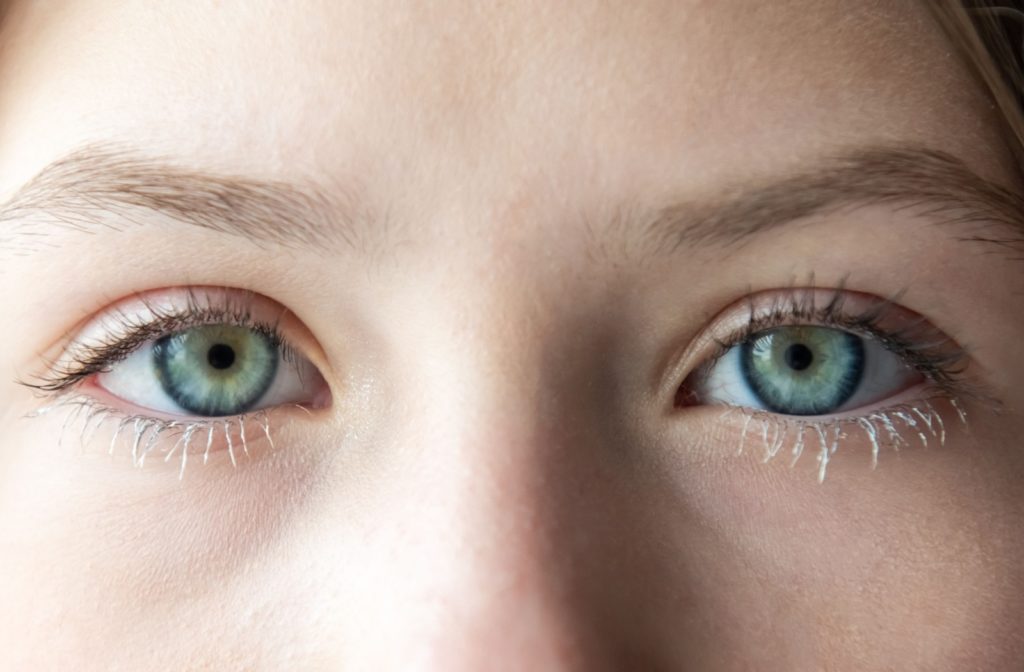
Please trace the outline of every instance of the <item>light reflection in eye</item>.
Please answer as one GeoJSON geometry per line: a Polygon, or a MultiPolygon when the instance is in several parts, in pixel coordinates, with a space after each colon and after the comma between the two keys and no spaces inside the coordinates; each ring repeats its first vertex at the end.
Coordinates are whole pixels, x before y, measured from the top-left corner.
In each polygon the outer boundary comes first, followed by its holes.
{"type": "Polygon", "coordinates": [[[745,341],[731,347],[707,369],[694,391],[701,402],[729,404],[786,415],[813,416],[853,410],[891,396],[922,380],[921,374],[907,366],[900,358],[876,340],[835,328],[803,325],[778,327],[755,333],[745,341]]]}
{"type": "Polygon", "coordinates": [[[139,407],[167,414],[212,417],[237,415],[289,403],[295,404],[312,403],[320,391],[323,379],[309,361],[291,352],[286,358],[284,347],[272,333],[253,327],[219,324],[195,327],[145,343],[123,361],[117,363],[98,377],[99,385],[115,396],[139,407]]]}

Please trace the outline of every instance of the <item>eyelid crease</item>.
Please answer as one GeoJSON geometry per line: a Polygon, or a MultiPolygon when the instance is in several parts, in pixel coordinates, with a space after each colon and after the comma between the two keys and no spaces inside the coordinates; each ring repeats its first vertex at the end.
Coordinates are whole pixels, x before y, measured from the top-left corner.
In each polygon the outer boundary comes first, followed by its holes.
{"type": "Polygon", "coordinates": [[[679,409],[682,401],[692,398],[689,393],[710,370],[713,365],[732,348],[748,340],[757,333],[775,327],[809,324],[841,329],[879,342],[939,389],[975,398],[984,398],[994,405],[999,403],[964,375],[970,362],[968,350],[924,318],[901,306],[897,300],[904,292],[886,299],[846,290],[844,281],[834,288],[796,287],[763,291],[748,295],[719,313],[700,335],[674,356],[674,362],[668,366],[660,389],[672,389],[670,410],[679,409]],[[866,304],[862,309],[855,308],[858,303],[866,304]]]}
{"type": "Polygon", "coordinates": [[[74,389],[90,376],[107,371],[112,365],[122,361],[150,340],[190,328],[212,324],[225,323],[251,328],[265,334],[280,348],[285,361],[293,361],[297,354],[280,326],[290,312],[282,305],[271,320],[257,317],[258,302],[273,303],[251,290],[191,287],[170,290],[184,296],[184,301],[166,300],[162,303],[151,297],[154,292],[133,295],[89,321],[66,339],[63,351],[55,360],[46,362],[44,371],[32,378],[16,381],[44,395],[60,394],[74,389]],[[136,315],[130,314],[124,304],[137,302],[139,308],[136,315]],[[89,331],[99,332],[92,338],[82,336],[89,331]]]}

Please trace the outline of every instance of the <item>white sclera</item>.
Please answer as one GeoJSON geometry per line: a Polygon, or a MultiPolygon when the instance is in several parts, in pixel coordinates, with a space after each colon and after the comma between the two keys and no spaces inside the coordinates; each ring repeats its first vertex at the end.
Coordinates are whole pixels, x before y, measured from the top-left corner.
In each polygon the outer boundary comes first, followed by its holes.
{"type": "MultiPolygon", "coordinates": [[[[153,359],[153,342],[148,342],[106,372],[97,377],[98,384],[114,396],[141,408],[172,415],[190,415],[187,411],[181,408],[164,390],[158,377],[153,359]]],[[[247,413],[280,405],[312,402],[318,392],[314,385],[319,379],[319,374],[310,362],[296,355],[286,359],[279,354],[279,362],[274,379],[265,393],[247,413]]]]}
{"type": "MultiPolygon", "coordinates": [[[[854,410],[879,401],[902,391],[920,374],[909,367],[896,355],[878,341],[858,336],[864,343],[864,374],[861,382],[849,400],[832,412],[836,413],[854,410]]],[[[702,402],[734,405],[759,410],[769,410],[749,386],[743,373],[741,358],[742,345],[732,347],[714,363],[696,392],[702,402]]]]}

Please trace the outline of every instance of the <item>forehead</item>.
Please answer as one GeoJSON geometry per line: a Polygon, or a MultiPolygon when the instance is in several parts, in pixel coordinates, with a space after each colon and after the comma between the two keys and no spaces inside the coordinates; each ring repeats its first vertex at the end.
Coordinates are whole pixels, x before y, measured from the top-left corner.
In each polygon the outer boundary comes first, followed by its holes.
{"type": "Polygon", "coordinates": [[[978,117],[977,92],[954,62],[922,3],[809,1],[752,3],[741,0],[671,0],[486,3],[462,2],[391,2],[257,3],[240,1],[215,3],[163,3],[79,2],[55,9],[47,3],[29,3],[10,13],[0,67],[0,142],[7,150],[0,161],[0,189],[5,193],[56,156],[86,142],[121,141],[224,170],[288,177],[290,173],[414,188],[430,194],[504,190],[531,194],[567,177],[596,189],[698,191],[846,144],[892,140],[922,142],[972,160],[991,141],[978,117]]]}

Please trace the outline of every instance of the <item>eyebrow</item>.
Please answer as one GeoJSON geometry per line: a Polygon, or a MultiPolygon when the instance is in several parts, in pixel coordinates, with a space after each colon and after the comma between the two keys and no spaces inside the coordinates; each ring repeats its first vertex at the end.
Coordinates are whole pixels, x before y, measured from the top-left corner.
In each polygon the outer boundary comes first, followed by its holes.
{"type": "Polygon", "coordinates": [[[992,243],[1024,259],[1024,197],[975,173],[966,163],[951,154],[917,146],[883,146],[864,148],[826,158],[808,167],[756,185],[742,185],[723,191],[710,201],[678,203],[663,209],[649,219],[644,232],[656,248],[672,250],[704,244],[736,245],[788,223],[872,205],[887,206],[927,218],[940,227],[952,226],[959,232],[952,236],[961,241],[992,243]]]}
{"type": "Polygon", "coordinates": [[[44,246],[47,236],[55,228],[88,233],[125,228],[118,220],[138,224],[134,216],[141,210],[156,213],[185,224],[220,233],[241,236],[262,246],[327,247],[341,243],[356,248],[371,226],[357,206],[361,202],[349,191],[333,188],[330,194],[313,186],[196,171],[177,166],[173,162],[143,157],[128,151],[102,146],[90,146],[69,154],[49,164],[0,207],[0,247],[28,254],[44,246]]]}
{"type": "MultiPolygon", "coordinates": [[[[341,245],[358,248],[387,237],[387,222],[374,217],[354,191],[333,188],[329,194],[313,186],[197,172],[163,161],[104,146],[90,146],[67,155],[44,168],[0,208],[0,249],[26,255],[47,247],[47,240],[54,227],[88,233],[125,227],[110,220],[110,214],[130,224],[139,210],[159,213],[181,223],[245,238],[261,246],[330,248],[341,245]]],[[[959,225],[956,239],[992,243],[1024,259],[1024,200],[1018,194],[975,173],[964,162],[950,154],[916,146],[867,147],[822,159],[810,166],[759,182],[741,184],[699,201],[681,202],[617,224],[616,228],[638,233],[652,250],[672,252],[688,246],[739,244],[794,221],[868,205],[886,205],[913,210],[913,214],[928,216],[939,225],[959,225]]]]}

